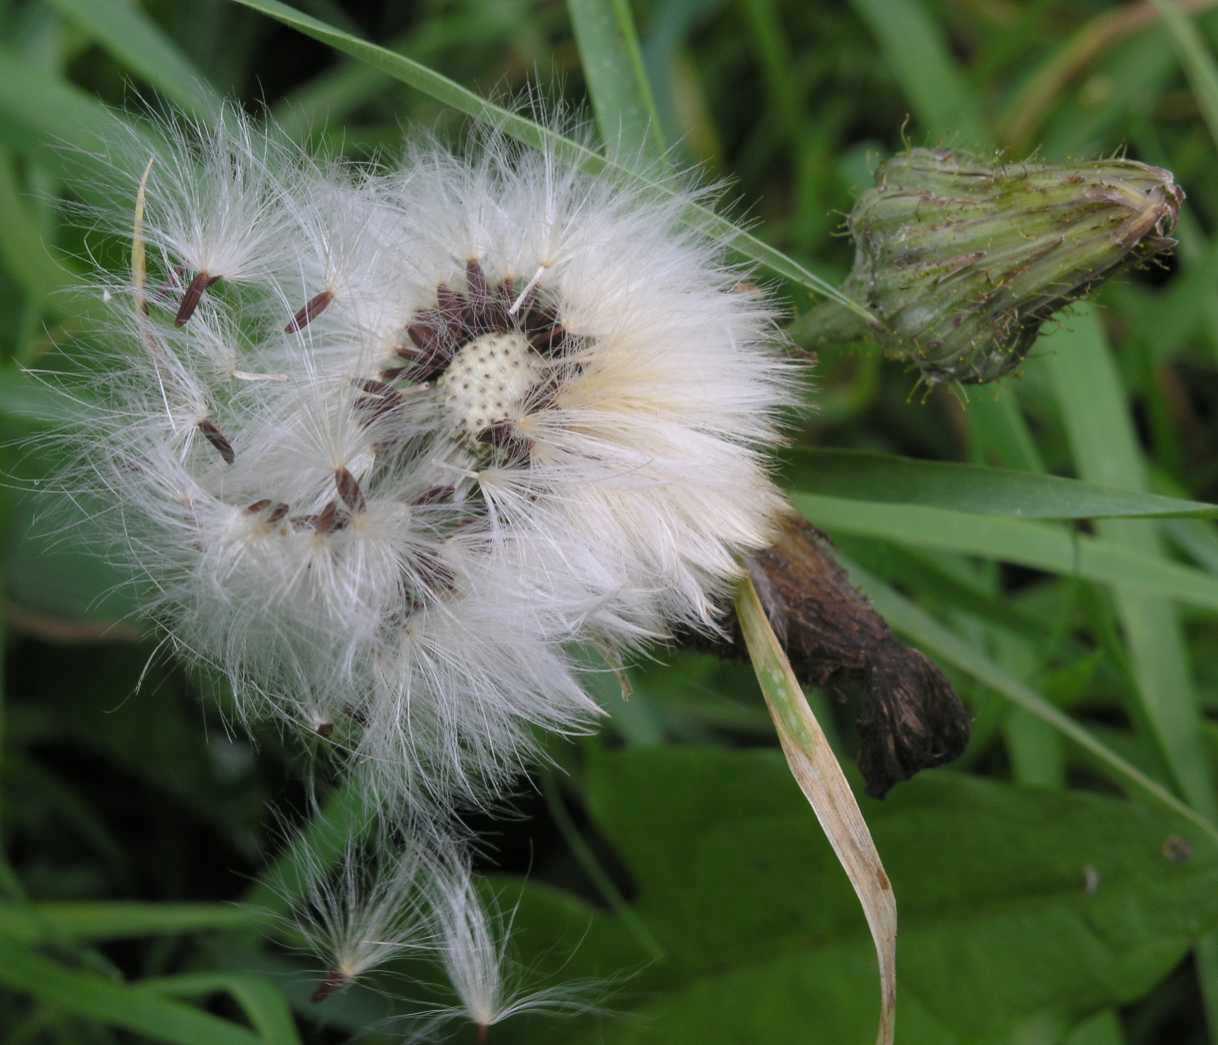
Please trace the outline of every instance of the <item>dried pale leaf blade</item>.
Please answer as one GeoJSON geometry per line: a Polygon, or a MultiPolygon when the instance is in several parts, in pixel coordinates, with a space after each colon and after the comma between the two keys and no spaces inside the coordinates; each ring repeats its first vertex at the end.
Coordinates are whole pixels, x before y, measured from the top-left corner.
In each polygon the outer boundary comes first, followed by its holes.
{"type": "Polygon", "coordinates": [[[146,251],[143,230],[147,183],[155,157],[150,157],[139,182],[134,206],[131,257],[131,273],[133,286],[135,291],[137,307],[142,309],[144,303],[146,278],[146,251]]]}
{"type": "Polygon", "coordinates": [[[924,769],[949,763],[964,751],[970,736],[970,716],[937,666],[921,653],[904,645],[853,584],[835,557],[829,540],[803,519],[790,514],[779,521],[775,540],[769,547],[750,556],[746,563],[753,585],[798,680],[817,687],[851,709],[859,739],[858,761],[869,795],[881,798],[896,784],[924,769]]]}
{"type": "Polygon", "coordinates": [[[895,1027],[897,910],[892,888],[858,804],[824,734],[811,711],[785,653],[768,620],[752,581],[746,576],[738,588],[735,607],[744,640],[791,772],[812,808],[862,906],[876,950],[881,983],[881,1014],[876,1045],[892,1045],[895,1027]]]}

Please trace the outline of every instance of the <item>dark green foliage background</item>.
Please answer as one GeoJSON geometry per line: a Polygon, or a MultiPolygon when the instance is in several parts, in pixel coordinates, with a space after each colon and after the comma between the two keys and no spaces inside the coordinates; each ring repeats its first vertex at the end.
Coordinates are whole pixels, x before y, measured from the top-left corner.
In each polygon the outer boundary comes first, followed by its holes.
{"type": "MultiPolygon", "coordinates": [[[[641,0],[604,6],[633,13],[663,137],[677,162],[726,180],[758,237],[835,283],[849,270],[850,243],[834,235],[877,160],[906,142],[1079,159],[1116,152],[1173,169],[1188,195],[1175,262],[1125,277],[1052,326],[1020,377],[994,388],[911,399],[912,377],[864,352],[825,352],[783,469],[797,507],[832,534],[873,600],[905,637],[942,663],[975,714],[975,738],[962,762],[863,805],[896,889],[902,916],[898,1041],[904,1045],[1197,1045],[1218,1040],[1205,1026],[1206,995],[1218,1005],[1218,964],[1206,935],[1218,928],[1218,833],[1166,806],[1167,790],[1211,824],[1215,818],[1218,598],[1218,353],[1217,4],[1194,2],[1193,35],[1165,31],[1151,3],[1092,0],[641,0]]],[[[69,292],[89,252],[121,265],[113,246],[72,220],[60,201],[83,191],[71,151],[101,126],[97,104],[139,106],[137,94],[205,112],[222,95],[268,109],[295,136],[324,152],[392,159],[405,129],[420,124],[457,135],[464,120],[441,102],[249,8],[221,0],[0,0],[0,406],[5,665],[0,713],[0,1038],[7,1042],[399,1041],[410,1025],[381,1022],[441,996],[436,969],[407,967],[318,1007],[307,1002],[319,971],[265,912],[278,902],[260,881],[282,848],[283,824],[304,817],[309,752],[269,731],[250,737],[224,720],[225,695],[155,652],[129,585],[91,552],[89,531],[50,516],[37,484],[58,461],[27,439],[44,430],[48,396],[20,371],[89,350],[89,301],[69,292]]],[[[554,1022],[527,1017],[491,1030],[499,1043],[869,1043],[879,996],[862,914],[780,758],[749,667],[668,650],[632,671],[632,698],[605,692],[614,716],[600,737],[554,746],[557,765],[519,795],[517,817],[481,822],[500,903],[519,906],[513,947],[528,985],[604,976],[610,1013],[554,1022]]],[[[300,8],[338,29],[389,47],[482,94],[511,99],[532,82],[586,110],[591,85],[603,111],[638,69],[586,81],[567,4],[542,0],[300,1],[300,8]]],[[[845,761],[854,744],[846,715],[811,696],[845,761]]],[[[797,342],[808,290],[778,281],[797,342]]],[[[329,796],[333,829],[349,818],[341,791],[329,796]]]]}

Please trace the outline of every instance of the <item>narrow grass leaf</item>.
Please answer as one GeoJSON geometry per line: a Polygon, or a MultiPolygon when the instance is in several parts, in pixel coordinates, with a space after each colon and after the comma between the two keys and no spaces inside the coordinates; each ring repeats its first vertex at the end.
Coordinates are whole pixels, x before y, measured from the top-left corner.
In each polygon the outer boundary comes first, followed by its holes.
{"type": "Polygon", "coordinates": [[[736,595],[736,610],[749,655],[791,772],[814,812],[862,906],[875,948],[881,984],[881,1013],[876,1045],[892,1045],[895,1024],[897,907],[892,887],[853,793],[808,702],[784,652],[767,619],[751,579],[743,578],[736,595]]]}
{"type": "Polygon", "coordinates": [[[986,128],[974,93],[961,75],[937,26],[918,0],[852,0],[852,6],[868,25],[879,42],[887,64],[902,86],[924,128],[938,139],[937,144],[982,149],[991,144],[991,137],[986,128]]]}
{"type": "Polygon", "coordinates": [[[35,299],[40,299],[72,282],[71,277],[50,255],[41,231],[31,217],[31,210],[25,192],[18,181],[11,151],[0,146],[0,263],[6,272],[35,299]]]}
{"type": "Polygon", "coordinates": [[[975,514],[1032,519],[1072,519],[1150,517],[1210,517],[1218,515],[1218,505],[1151,494],[1135,489],[1119,489],[1078,480],[1028,472],[912,458],[863,451],[814,449],[792,452],[785,457],[789,489],[852,500],[925,506],[975,514]]]}
{"type": "Polygon", "coordinates": [[[228,1021],[117,980],[109,980],[95,973],[74,970],[41,956],[10,940],[0,938],[0,983],[9,989],[30,995],[40,1003],[113,1027],[135,1032],[159,1041],[183,1045],[256,1045],[261,1040],[253,1033],[228,1021]]]}
{"type": "Polygon", "coordinates": [[[48,0],[61,14],[113,55],[121,65],[144,80],[159,93],[193,115],[209,118],[218,114],[221,105],[219,97],[203,75],[169,37],[134,3],[117,2],[99,3],[94,0],[48,0]]]}
{"type": "Polygon", "coordinates": [[[628,0],[568,0],[567,6],[575,33],[585,79],[603,141],[609,155],[638,170],[663,159],[665,146],[652,92],[648,81],[628,0]]]}
{"type": "Polygon", "coordinates": [[[790,500],[815,525],[829,531],[888,540],[919,547],[972,555],[1115,586],[1123,586],[1212,610],[1218,608],[1218,580],[1207,573],[1108,539],[1074,532],[1046,522],[986,516],[912,505],[892,505],[793,493],[790,500]]]}
{"type": "Polygon", "coordinates": [[[310,877],[306,871],[323,870],[339,860],[349,843],[359,837],[369,824],[369,799],[353,780],[331,794],[326,803],[300,831],[289,846],[246,894],[242,903],[270,915],[286,911],[307,886],[310,877]]]}
{"type": "Polygon", "coordinates": [[[1213,140],[1218,145],[1218,70],[1211,47],[1204,39],[1194,23],[1184,14],[1173,0],[1150,0],[1161,16],[1179,56],[1213,140]]]}
{"type": "MultiPolygon", "coordinates": [[[[1135,682],[1133,715],[1158,748],[1178,789],[1196,810],[1212,821],[1218,812],[1210,763],[1203,741],[1202,716],[1190,669],[1188,645],[1174,607],[1165,599],[1117,585],[1114,596],[1129,648],[1135,682]]],[[[1079,472],[1084,476],[1135,488],[1148,485],[1148,476],[1124,392],[1096,311],[1088,305],[1077,309],[1071,324],[1055,332],[1044,355],[1079,472]]],[[[1207,936],[1198,945],[1198,967],[1210,1028],[1210,1041],[1218,1040],[1218,936],[1207,936]]],[[[1103,539],[1148,557],[1162,553],[1162,542],[1154,527],[1107,520],[1098,526],[1103,539]]]]}
{"type": "Polygon", "coordinates": [[[300,1036],[287,999],[269,980],[255,975],[223,973],[201,973],[141,981],[138,990],[173,997],[199,999],[218,993],[228,994],[234,999],[263,1040],[274,1045],[299,1045],[300,1036]]]}
{"type": "MultiPolygon", "coordinates": [[[[658,179],[647,178],[577,142],[486,99],[424,65],[328,25],[277,0],[235,0],[240,3],[382,71],[450,107],[477,119],[489,121],[530,147],[548,146],[569,162],[590,173],[605,172],[635,180],[659,195],[673,195],[674,189],[658,179]]],[[[801,286],[839,302],[869,322],[875,322],[869,311],[796,261],[704,206],[692,203],[686,211],[687,224],[724,243],[740,255],[801,286]]]]}
{"type": "Polygon", "coordinates": [[[96,143],[98,132],[113,118],[110,110],[89,94],[7,48],[0,48],[0,141],[23,153],[47,150],[48,145],[56,143],[86,147],[96,143]]]}
{"type": "Polygon", "coordinates": [[[49,902],[0,904],[0,936],[27,943],[75,941],[100,941],[158,936],[169,936],[200,932],[218,932],[256,928],[266,922],[266,916],[254,908],[223,904],[197,904],[115,902],[49,902]]]}
{"type": "Polygon", "coordinates": [[[959,636],[881,580],[843,559],[853,581],[868,595],[877,610],[894,629],[909,639],[925,652],[961,671],[1046,723],[1112,771],[1115,778],[1124,781],[1156,803],[1193,823],[1213,839],[1218,840],[1218,827],[1095,737],[1085,728],[993,662],[972,643],[959,636]]]}

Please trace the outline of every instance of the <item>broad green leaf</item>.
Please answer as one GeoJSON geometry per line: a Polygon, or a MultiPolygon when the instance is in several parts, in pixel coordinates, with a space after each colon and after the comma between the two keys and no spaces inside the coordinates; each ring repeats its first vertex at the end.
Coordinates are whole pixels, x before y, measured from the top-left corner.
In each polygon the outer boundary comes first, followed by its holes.
{"type": "Polygon", "coordinates": [[[1086,518],[1218,516],[1218,505],[1155,495],[1134,489],[1122,489],[1032,472],[992,468],[949,462],[922,460],[855,450],[801,450],[785,455],[787,485],[801,492],[846,499],[925,506],[975,514],[1034,519],[1082,519],[1086,518]]]}
{"type": "Polygon", "coordinates": [[[0,985],[31,996],[40,1002],[109,1026],[132,1031],[158,1041],[189,1045],[256,1045],[260,1040],[254,1033],[233,1023],[180,1003],[162,998],[135,985],[68,968],[44,957],[11,940],[0,938],[0,985]]]}
{"type": "MultiPolygon", "coordinates": [[[[865,989],[871,960],[868,932],[828,845],[812,823],[782,759],[774,752],[669,748],[596,755],[590,764],[585,790],[590,818],[632,876],[637,914],[664,945],[669,959],[651,963],[620,919],[551,888],[525,885],[515,924],[516,951],[527,965],[553,957],[556,940],[581,939],[562,975],[577,977],[633,973],[607,999],[614,1014],[571,1022],[522,1019],[495,1028],[503,1045],[617,1045],[686,1041],[707,1045],[779,1041],[863,1045],[873,1032],[874,1002],[865,989]]],[[[1218,922],[1218,845],[1190,824],[1126,801],[1090,794],[1025,788],[934,772],[900,787],[884,802],[864,800],[863,809],[903,909],[896,1041],[904,1045],[1009,1045],[1014,1041],[1060,1041],[1071,1027],[1095,1013],[1138,997],[1167,975],[1197,937],[1218,922]]]]}
{"type": "Polygon", "coordinates": [[[258,976],[214,973],[199,973],[142,981],[137,989],[171,997],[203,998],[216,993],[227,993],[233,997],[263,1040],[274,1045],[298,1045],[300,1038],[286,998],[269,980],[258,976]]]}
{"type": "Polygon", "coordinates": [[[891,505],[795,493],[790,499],[811,523],[828,531],[891,540],[910,545],[973,555],[1111,585],[1119,585],[1210,609],[1218,609],[1218,580],[1204,572],[1150,553],[1134,550],[1112,540],[1075,533],[1049,523],[977,515],[912,505],[891,505]]]}
{"type": "MultiPolygon", "coordinates": [[[[478,119],[488,121],[528,146],[551,148],[565,160],[590,173],[604,172],[635,181],[658,195],[672,195],[674,187],[643,176],[581,144],[504,107],[487,100],[431,68],[338,29],[276,0],[235,0],[240,3],[381,70],[450,107],[478,119]]],[[[735,252],[816,293],[832,298],[870,321],[871,313],[791,258],[702,205],[690,204],[686,212],[689,225],[723,242],[735,252]]]]}
{"type": "Polygon", "coordinates": [[[220,100],[200,70],[196,69],[170,38],[136,4],[115,0],[100,3],[95,0],[48,0],[51,4],[92,38],[96,40],[130,71],[143,78],[162,95],[186,111],[201,117],[215,117],[220,109],[220,100]]]}

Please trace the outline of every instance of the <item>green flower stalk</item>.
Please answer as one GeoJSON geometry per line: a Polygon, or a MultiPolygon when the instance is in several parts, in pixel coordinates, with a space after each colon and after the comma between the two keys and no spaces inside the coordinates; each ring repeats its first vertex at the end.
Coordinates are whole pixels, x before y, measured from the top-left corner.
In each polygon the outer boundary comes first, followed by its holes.
{"type": "Polygon", "coordinates": [[[1169,171],[1130,160],[1110,159],[1074,165],[989,162],[952,150],[912,149],[883,163],[875,174],[875,187],[862,194],[847,221],[856,249],[853,271],[842,289],[872,312],[878,322],[868,326],[836,304],[824,305],[810,316],[811,339],[820,346],[860,339],[876,342],[889,357],[908,362],[928,385],[948,381],[983,385],[1016,370],[1036,340],[1046,319],[1087,295],[1112,274],[1171,252],[1176,243],[1171,237],[1184,196],[1169,171]]]}

